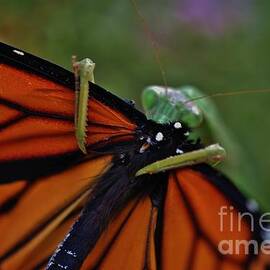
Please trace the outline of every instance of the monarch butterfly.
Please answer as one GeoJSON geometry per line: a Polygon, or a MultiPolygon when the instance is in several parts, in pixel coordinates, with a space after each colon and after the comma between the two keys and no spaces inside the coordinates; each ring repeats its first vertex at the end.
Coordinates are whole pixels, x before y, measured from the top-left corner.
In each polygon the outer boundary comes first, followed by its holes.
{"type": "Polygon", "coordinates": [[[227,178],[209,165],[203,163],[152,174],[137,175],[138,171],[148,165],[172,156],[180,156],[202,148],[199,142],[190,140],[188,136],[189,128],[181,122],[160,124],[148,119],[131,104],[124,101],[95,84],[89,82],[90,94],[88,102],[88,121],[86,143],[87,155],[82,154],[77,144],[74,129],[74,75],[60,67],[22,51],[1,43],[0,48],[0,173],[1,177],[0,198],[0,270],[31,269],[61,269],[230,269],[268,269],[267,257],[261,252],[257,253],[249,251],[250,246],[241,245],[237,252],[223,254],[218,248],[223,240],[238,241],[255,241],[260,245],[266,240],[259,225],[259,213],[252,205],[234,186],[227,178]],[[222,208],[229,211],[222,216],[222,229],[218,213],[222,208]],[[240,224],[231,221],[238,218],[238,213],[244,214],[240,224]],[[254,225],[247,214],[253,215],[254,225]]]}

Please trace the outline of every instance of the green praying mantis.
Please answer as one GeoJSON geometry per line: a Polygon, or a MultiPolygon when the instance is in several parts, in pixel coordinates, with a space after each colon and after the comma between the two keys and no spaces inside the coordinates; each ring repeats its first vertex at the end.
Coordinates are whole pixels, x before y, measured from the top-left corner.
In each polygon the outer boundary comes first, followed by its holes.
{"type": "MultiPolygon", "coordinates": [[[[183,86],[178,88],[174,88],[162,86],[150,86],[144,89],[142,96],[142,105],[147,118],[162,124],[170,122],[184,122],[193,130],[189,135],[191,139],[203,138],[202,143],[207,146],[199,150],[186,153],[180,154],[161,160],[155,162],[139,170],[135,175],[151,174],[175,168],[183,167],[205,162],[215,166],[227,157],[221,169],[232,178],[237,186],[242,190],[250,194],[250,191],[247,186],[248,179],[254,179],[254,171],[250,167],[244,151],[224,123],[211,99],[205,97],[200,90],[192,86],[183,86]],[[223,147],[216,143],[219,142],[223,147]]],[[[73,57],[73,68],[75,75],[75,91],[76,95],[75,110],[75,123],[77,144],[83,153],[88,154],[85,146],[86,138],[87,115],[88,111],[87,104],[88,96],[92,94],[89,88],[89,81],[94,82],[94,62],[89,59],[85,59],[79,62],[73,57]]]]}
{"type": "Polygon", "coordinates": [[[240,188],[245,190],[246,180],[254,177],[253,170],[248,166],[249,162],[246,157],[244,149],[242,149],[239,143],[227,127],[221,117],[213,101],[205,95],[198,88],[191,86],[184,86],[177,88],[168,88],[157,86],[151,86],[144,89],[142,97],[143,108],[148,118],[161,123],[169,121],[183,121],[187,123],[192,130],[191,136],[193,139],[200,138],[205,146],[214,142],[219,142],[226,150],[227,155],[226,160],[222,165],[222,170],[232,178],[240,188]]]}
{"type": "MultiPolygon", "coordinates": [[[[85,59],[77,63],[75,58],[73,58],[73,67],[75,75],[75,130],[77,142],[79,147],[84,154],[87,154],[86,145],[85,145],[87,133],[86,135],[87,120],[88,106],[87,102],[90,91],[88,81],[94,82],[94,77],[93,73],[95,65],[93,61],[89,59],[85,59]]],[[[138,176],[145,174],[152,174],[172,169],[204,162],[215,163],[225,158],[225,150],[218,144],[213,144],[202,149],[179,155],[177,155],[161,160],[155,162],[139,170],[135,175],[138,176]]],[[[143,97],[146,113],[149,118],[159,123],[166,123],[175,121],[182,121],[181,112],[179,116],[176,109],[172,107],[174,103],[170,99],[169,95],[157,95],[161,99],[155,104],[151,104],[148,102],[150,93],[156,89],[150,88],[145,91],[143,97]],[[165,110],[161,112],[159,108],[164,106],[165,110]],[[153,107],[156,108],[156,112],[152,113],[153,107]],[[171,110],[176,113],[170,114],[171,110]],[[169,109],[166,111],[166,106],[169,109]]]]}

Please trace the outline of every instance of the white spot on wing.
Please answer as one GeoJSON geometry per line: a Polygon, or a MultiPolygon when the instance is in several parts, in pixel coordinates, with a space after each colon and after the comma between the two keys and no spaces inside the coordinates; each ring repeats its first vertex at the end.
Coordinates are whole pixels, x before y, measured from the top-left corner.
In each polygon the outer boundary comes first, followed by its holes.
{"type": "Polygon", "coordinates": [[[65,250],[66,253],[71,256],[75,258],[77,257],[77,256],[76,252],[74,252],[71,250],[65,250]]]}
{"type": "Polygon", "coordinates": [[[164,136],[162,132],[158,132],[156,135],[155,140],[159,142],[163,140],[164,136]]]}
{"type": "Polygon", "coordinates": [[[177,129],[178,129],[182,128],[182,124],[179,122],[175,122],[174,124],[174,128],[177,129]]]}
{"type": "Polygon", "coordinates": [[[60,265],[62,264],[58,264],[56,265],[62,269],[68,269],[68,266],[60,265]]]}
{"type": "Polygon", "coordinates": [[[183,150],[182,150],[178,148],[176,150],[177,155],[178,154],[183,154],[184,153],[183,150]]]}
{"type": "Polygon", "coordinates": [[[13,52],[21,56],[24,56],[24,52],[14,49],[13,52]]]}

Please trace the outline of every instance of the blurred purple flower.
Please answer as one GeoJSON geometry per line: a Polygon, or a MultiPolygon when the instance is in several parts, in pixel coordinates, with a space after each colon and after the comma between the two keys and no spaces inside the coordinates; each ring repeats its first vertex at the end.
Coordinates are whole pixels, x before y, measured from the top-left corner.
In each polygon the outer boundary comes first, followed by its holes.
{"type": "Polygon", "coordinates": [[[202,32],[207,34],[211,34],[215,35],[222,34],[227,31],[237,27],[246,22],[250,19],[252,8],[252,0],[177,0],[177,18],[183,22],[202,32]]]}

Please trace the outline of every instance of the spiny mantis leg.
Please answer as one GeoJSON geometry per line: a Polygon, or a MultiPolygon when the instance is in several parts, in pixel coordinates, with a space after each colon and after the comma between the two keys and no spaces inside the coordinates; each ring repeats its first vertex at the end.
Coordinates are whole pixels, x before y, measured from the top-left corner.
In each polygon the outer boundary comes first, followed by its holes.
{"type": "Polygon", "coordinates": [[[226,155],[225,149],[218,144],[213,144],[202,149],[196,150],[179,155],[174,156],[161,160],[155,162],[146,166],[138,171],[135,176],[138,176],[146,174],[152,174],[169,170],[182,167],[189,166],[196,164],[203,163],[216,163],[224,159],[226,155]]]}
{"type": "Polygon", "coordinates": [[[75,79],[75,120],[74,118],[75,124],[75,131],[77,143],[81,151],[85,154],[87,154],[86,145],[86,141],[87,133],[86,135],[88,108],[89,86],[89,81],[94,83],[94,76],[93,72],[95,67],[95,63],[88,58],[82,60],[78,62],[74,55],[72,58],[72,63],[75,79]]]}

